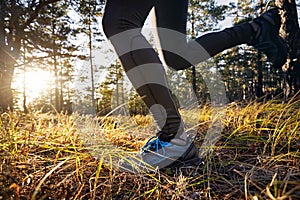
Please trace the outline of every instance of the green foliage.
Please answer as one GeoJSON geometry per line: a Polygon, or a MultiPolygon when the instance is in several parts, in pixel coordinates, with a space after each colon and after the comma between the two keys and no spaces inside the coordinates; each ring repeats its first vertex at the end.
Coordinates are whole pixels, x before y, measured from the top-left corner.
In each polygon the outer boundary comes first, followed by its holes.
{"type": "Polygon", "coordinates": [[[100,115],[105,115],[109,113],[114,110],[115,113],[122,109],[122,107],[126,107],[124,108],[129,110],[128,111],[130,115],[136,115],[138,114],[145,115],[149,113],[149,111],[142,99],[132,87],[131,87],[129,91],[128,85],[126,85],[124,81],[125,77],[124,71],[120,63],[116,61],[116,63],[110,65],[107,69],[107,74],[105,79],[100,85],[98,89],[100,97],[98,100],[98,111],[100,115]]]}
{"type": "Polygon", "coordinates": [[[220,29],[216,26],[220,23],[219,22],[225,19],[225,13],[228,7],[229,6],[222,5],[218,5],[216,1],[206,0],[192,0],[194,1],[190,1],[189,7],[189,11],[188,22],[189,23],[196,29],[193,30],[189,29],[188,31],[188,35],[193,35],[196,37],[201,34],[205,32],[220,29]]]}
{"type": "Polygon", "coordinates": [[[103,114],[107,114],[115,108],[125,103],[125,96],[124,73],[123,69],[121,65],[117,60],[116,63],[110,65],[107,69],[107,74],[104,81],[99,85],[98,89],[96,89],[97,93],[99,90],[100,97],[98,101],[99,107],[98,105],[98,109],[99,113],[103,114]]]}
{"type": "Polygon", "coordinates": [[[105,84],[101,84],[99,90],[99,94],[100,92],[101,97],[98,101],[98,105],[97,109],[100,115],[106,115],[112,111],[112,105],[111,103],[112,99],[113,89],[109,88],[109,86],[105,84]]]}
{"type": "Polygon", "coordinates": [[[143,101],[141,97],[137,94],[135,90],[132,89],[130,92],[129,96],[129,100],[128,105],[130,115],[134,116],[137,115],[145,115],[149,114],[149,111],[146,105],[143,101]]]}

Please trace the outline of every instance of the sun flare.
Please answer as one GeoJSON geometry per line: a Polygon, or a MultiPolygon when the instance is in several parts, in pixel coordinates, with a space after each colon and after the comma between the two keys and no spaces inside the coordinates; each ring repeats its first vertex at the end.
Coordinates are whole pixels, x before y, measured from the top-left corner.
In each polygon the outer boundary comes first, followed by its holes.
{"type": "Polygon", "coordinates": [[[26,78],[25,76],[26,82],[26,87],[28,90],[28,95],[32,95],[32,97],[37,97],[47,89],[48,89],[52,80],[51,81],[51,76],[50,72],[44,71],[31,71],[26,73],[26,78]]]}
{"type": "Polygon", "coordinates": [[[24,92],[24,88],[25,86],[25,91],[27,102],[31,102],[35,99],[44,94],[49,90],[53,82],[53,78],[52,74],[48,71],[42,70],[29,70],[31,71],[26,71],[25,76],[23,73],[16,76],[15,79],[15,86],[20,92],[21,90],[23,94],[24,92]],[[24,83],[25,80],[25,85],[24,83]]]}

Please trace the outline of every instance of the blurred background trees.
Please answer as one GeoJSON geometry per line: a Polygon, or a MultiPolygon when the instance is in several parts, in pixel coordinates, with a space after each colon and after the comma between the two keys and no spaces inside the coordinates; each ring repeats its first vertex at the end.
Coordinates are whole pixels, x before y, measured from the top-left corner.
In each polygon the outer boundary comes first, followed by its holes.
{"type": "MultiPolygon", "coordinates": [[[[114,108],[126,103],[131,114],[148,114],[147,109],[141,100],[129,86],[123,71],[119,62],[115,60],[106,66],[99,65],[95,60],[98,56],[96,49],[101,49],[104,38],[101,28],[101,21],[104,5],[103,1],[97,0],[76,0],[72,1],[50,0],[1,0],[0,5],[0,111],[4,112],[16,109],[26,111],[31,109],[44,111],[71,112],[74,101],[82,105],[90,103],[92,107],[100,114],[107,114],[114,108]],[[51,81],[38,98],[32,99],[26,82],[35,78],[28,75],[32,71],[43,71],[48,73],[51,81]],[[73,79],[81,80],[83,92],[77,97],[74,93],[73,79]],[[78,73],[77,68],[84,62],[84,72],[78,73]]],[[[283,22],[280,33],[289,48],[289,54],[286,64],[280,68],[275,69],[272,64],[267,62],[265,56],[247,45],[241,45],[227,50],[212,58],[222,76],[229,102],[277,99],[286,100],[298,93],[300,84],[300,35],[298,14],[300,1],[277,0],[270,5],[276,5],[282,9],[280,12],[283,22]]],[[[191,39],[197,37],[209,31],[213,31],[250,20],[264,11],[267,1],[237,0],[225,4],[221,1],[211,0],[190,0],[187,36],[191,39]]],[[[195,67],[180,72],[168,71],[171,88],[176,87],[178,98],[186,97],[193,91],[176,81],[183,77],[190,83],[197,96],[198,104],[202,105],[209,102],[209,94],[205,84],[203,75],[195,67]]]]}

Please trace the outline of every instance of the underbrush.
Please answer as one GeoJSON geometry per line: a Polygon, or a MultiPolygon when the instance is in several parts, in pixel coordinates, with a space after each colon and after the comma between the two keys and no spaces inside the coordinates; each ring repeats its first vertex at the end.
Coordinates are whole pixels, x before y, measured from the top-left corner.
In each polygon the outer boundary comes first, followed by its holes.
{"type": "MultiPolygon", "coordinates": [[[[284,104],[272,101],[261,103],[254,102],[244,106],[233,103],[224,108],[226,115],[222,118],[224,125],[219,140],[212,146],[213,151],[203,159],[203,163],[199,167],[178,169],[177,171],[132,174],[118,170],[118,160],[139,150],[154,133],[156,129],[151,116],[138,116],[130,117],[118,116],[102,117],[96,119],[75,115],[31,113],[26,115],[18,112],[0,114],[0,199],[254,199],[296,199],[300,197],[300,102],[295,100],[284,104]]],[[[195,143],[199,148],[211,126],[213,120],[211,115],[212,111],[208,105],[197,111],[181,111],[188,130],[194,130],[195,143]]]]}

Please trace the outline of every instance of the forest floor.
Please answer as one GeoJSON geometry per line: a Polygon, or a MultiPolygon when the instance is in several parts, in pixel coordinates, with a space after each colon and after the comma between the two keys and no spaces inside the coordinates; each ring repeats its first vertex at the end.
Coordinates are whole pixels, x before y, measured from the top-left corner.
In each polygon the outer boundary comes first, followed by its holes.
{"type": "MultiPolygon", "coordinates": [[[[6,200],[13,199],[58,199],[191,199],[300,199],[300,101],[292,100],[285,103],[272,101],[263,103],[254,102],[243,106],[232,103],[224,109],[223,125],[222,134],[210,153],[198,167],[177,169],[177,171],[161,171],[133,173],[120,171],[117,166],[117,160],[140,149],[156,129],[150,116],[138,116],[128,117],[114,116],[99,118],[96,123],[92,120],[81,118],[75,115],[31,113],[25,114],[18,112],[0,114],[0,199],[6,200]]],[[[196,128],[195,141],[199,148],[213,120],[211,115],[212,109],[205,105],[199,112],[183,111],[183,115],[188,126],[196,128]]]]}

